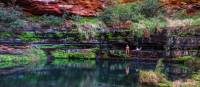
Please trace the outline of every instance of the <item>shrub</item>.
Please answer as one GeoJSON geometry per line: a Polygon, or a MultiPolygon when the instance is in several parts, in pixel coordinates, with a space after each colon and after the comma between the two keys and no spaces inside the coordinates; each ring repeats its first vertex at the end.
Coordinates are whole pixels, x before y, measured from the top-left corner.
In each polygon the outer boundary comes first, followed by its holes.
{"type": "Polygon", "coordinates": [[[113,17],[114,17],[112,8],[106,8],[101,15],[101,20],[108,24],[109,23],[113,22],[114,21],[113,17]]]}
{"type": "Polygon", "coordinates": [[[20,12],[18,11],[14,8],[4,8],[0,7],[0,22],[4,24],[4,27],[6,27],[6,29],[16,29],[23,28],[23,27],[26,23],[24,19],[24,15],[20,12]]]}
{"type": "Polygon", "coordinates": [[[25,21],[21,19],[18,19],[10,23],[9,24],[10,28],[13,29],[19,29],[23,28],[26,24],[26,22],[25,21]]]}
{"type": "Polygon", "coordinates": [[[173,87],[198,87],[200,86],[196,84],[198,83],[194,80],[190,79],[183,79],[185,80],[180,79],[182,80],[177,80],[173,81],[173,87]]]}
{"type": "Polygon", "coordinates": [[[123,5],[118,5],[114,7],[109,7],[105,9],[104,10],[100,17],[105,23],[119,22],[123,21],[121,22],[127,21],[132,19],[132,14],[133,16],[132,12],[133,13],[131,9],[132,4],[125,4],[127,5],[121,4],[123,5]]]}
{"type": "Polygon", "coordinates": [[[65,20],[68,16],[68,14],[66,13],[61,16],[49,15],[47,15],[38,16],[34,15],[28,16],[27,19],[29,21],[38,23],[38,22],[45,25],[58,26],[63,24],[65,20]]]}
{"type": "Polygon", "coordinates": [[[19,36],[18,34],[18,38],[24,41],[37,41],[41,39],[38,37],[37,36],[34,32],[25,32],[21,33],[19,36]]]}
{"type": "Polygon", "coordinates": [[[155,72],[151,71],[140,71],[139,76],[139,82],[142,83],[153,85],[157,85],[155,84],[159,83],[160,79],[160,77],[158,77],[158,76],[155,72]]]}
{"type": "Polygon", "coordinates": [[[142,84],[142,87],[144,86],[147,87],[145,86],[149,87],[147,86],[154,87],[162,87],[160,86],[164,87],[162,86],[167,87],[171,87],[172,85],[173,84],[164,77],[166,76],[164,76],[160,73],[159,73],[152,71],[140,71],[139,74],[139,82],[141,86],[142,84]]]}
{"type": "Polygon", "coordinates": [[[200,86],[200,71],[197,72],[192,75],[192,79],[196,81],[197,84],[195,85],[200,86]]]}
{"type": "Polygon", "coordinates": [[[163,60],[165,59],[162,58],[158,60],[155,71],[159,73],[163,72],[164,68],[164,65],[163,60]]]}
{"type": "Polygon", "coordinates": [[[52,52],[52,55],[56,58],[67,58],[65,59],[73,58],[71,59],[75,58],[86,59],[92,58],[95,58],[96,56],[95,52],[92,51],[94,50],[88,50],[88,52],[84,53],[86,52],[67,52],[62,50],[59,50],[52,52]]]}
{"type": "Polygon", "coordinates": [[[1,68],[11,67],[25,64],[28,64],[28,57],[20,55],[15,55],[5,54],[1,54],[0,57],[0,62],[1,60],[0,67],[1,68]]]}
{"type": "Polygon", "coordinates": [[[124,51],[116,50],[112,50],[114,51],[110,51],[110,55],[115,57],[124,58],[128,58],[128,56],[124,51]]]}
{"type": "Polygon", "coordinates": [[[23,16],[21,12],[17,11],[13,8],[2,8],[1,6],[0,11],[0,21],[7,23],[9,23],[21,18],[23,16]]]}
{"type": "Polygon", "coordinates": [[[0,66],[0,68],[14,67],[17,66],[31,64],[37,64],[42,61],[43,62],[45,61],[46,55],[47,54],[43,53],[45,52],[37,48],[31,48],[27,49],[23,54],[18,55],[4,54],[0,54],[0,63],[1,61],[0,66]]]}
{"type": "Polygon", "coordinates": [[[117,5],[114,7],[109,7],[105,9],[104,10],[102,14],[101,13],[101,18],[104,22],[108,22],[108,21],[112,22],[119,21],[124,21],[131,20],[136,22],[140,20],[145,18],[146,16],[146,18],[158,16],[162,11],[161,6],[159,2],[159,0],[146,0],[142,2],[137,3],[139,2],[134,3],[124,4],[117,5]]]}
{"type": "Polygon", "coordinates": [[[12,36],[13,36],[13,32],[0,32],[0,38],[8,38],[12,36]]]}
{"type": "Polygon", "coordinates": [[[64,23],[65,19],[66,18],[60,17],[59,17],[52,15],[44,15],[40,17],[40,21],[44,24],[42,25],[53,26],[60,26],[64,23]]]}
{"type": "MultiPolygon", "coordinates": [[[[173,17],[174,19],[180,19],[181,22],[184,22],[185,21],[186,23],[185,23],[185,26],[186,24],[191,26],[197,26],[200,25],[200,13],[199,12],[191,16],[188,16],[187,13],[185,9],[183,10],[178,11],[175,13],[174,17],[173,17]],[[187,23],[187,21],[190,23],[187,23]],[[186,20],[188,20],[186,21],[186,20]]],[[[173,23],[172,24],[173,24],[173,23]]]]}
{"type": "Polygon", "coordinates": [[[186,62],[191,60],[195,60],[195,57],[191,56],[181,56],[183,57],[176,58],[176,60],[182,62],[186,62]]]}
{"type": "Polygon", "coordinates": [[[192,70],[199,70],[200,68],[199,69],[200,63],[200,57],[196,56],[198,57],[194,56],[183,56],[175,59],[178,61],[183,62],[183,64],[178,64],[183,66],[187,67],[185,68],[189,67],[191,71],[192,70]]]}
{"type": "Polygon", "coordinates": [[[79,20],[83,18],[82,17],[77,15],[72,15],[70,18],[75,21],[81,21],[79,20]]]}
{"type": "Polygon", "coordinates": [[[141,5],[141,6],[140,10],[143,15],[145,15],[145,17],[154,17],[158,15],[160,10],[161,5],[160,4],[159,0],[144,0],[144,1],[141,5]]]}
{"type": "Polygon", "coordinates": [[[139,20],[138,22],[133,23],[132,27],[131,28],[131,29],[136,36],[138,37],[142,37],[144,33],[144,30],[147,29],[149,30],[147,31],[151,31],[148,33],[152,34],[155,30],[158,26],[159,27],[162,28],[167,26],[167,25],[166,21],[163,20],[161,16],[157,16],[159,17],[148,18],[139,20]]]}
{"type": "Polygon", "coordinates": [[[132,27],[128,27],[134,32],[136,36],[141,37],[143,35],[144,29],[149,29],[150,32],[154,32],[154,28],[155,30],[158,26],[162,28],[162,27],[166,27],[166,22],[163,18],[163,15],[161,15],[162,10],[160,5],[159,0],[146,0],[142,2],[137,2],[133,3],[125,4],[116,5],[115,7],[109,7],[104,10],[100,17],[107,26],[111,26],[112,28],[112,24],[117,24],[117,26],[119,22],[132,21],[132,27]]]}
{"type": "Polygon", "coordinates": [[[45,60],[47,56],[46,55],[44,51],[38,48],[36,48],[32,47],[32,48],[27,49],[23,55],[26,56],[30,57],[29,58],[29,59],[36,60],[45,60]]]}
{"type": "Polygon", "coordinates": [[[99,17],[85,17],[75,16],[71,16],[71,19],[74,20],[75,23],[79,23],[83,25],[86,24],[90,24],[97,25],[102,22],[99,20],[99,17]]]}

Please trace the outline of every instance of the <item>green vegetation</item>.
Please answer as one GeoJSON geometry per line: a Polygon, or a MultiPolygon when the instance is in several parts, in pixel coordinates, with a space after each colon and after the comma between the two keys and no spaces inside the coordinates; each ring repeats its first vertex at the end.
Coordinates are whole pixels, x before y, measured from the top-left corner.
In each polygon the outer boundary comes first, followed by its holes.
{"type": "Polygon", "coordinates": [[[89,64],[95,66],[95,64],[96,64],[94,60],[87,60],[89,61],[83,60],[74,60],[64,59],[66,60],[60,59],[56,59],[51,63],[55,65],[59,65],[72,64],[89,64]]]}
{"type": "Polygon", "coordinates": [[[200,57],[190,56],[184,56],[182,57],[176,58],[177,61],[183,62],[183,64],[178,64],[178,66],[183,66],[181,67],[189,68],[191,70],[200,70],[200,66],[199,68],[200,64],[200,57]]]}
{"type": "MultiPolygon", "coordinates": [[[[158,49],[162,43],[156,42],[156,36],[147,43],[144,41],[145,44],[139,44],[139,38],[144,36],[145,32],[150,34],[149,37],[156,31],[163,33],[160,29],[167,27],[172,27],[174,26],[169,26],[171,22],[173,25],[177,25],[180,21],[180,25],[185,27],[198,26],[200,25],[200,15],[188,16],[183,15],[185,12],[177,14],[171,17],[171,15],[166,15],[163,9],[158,0],[144,0],[144,2],[138,2],[122,4],[118,4],[112,7],[108,7],[102,10],[102,12],[99,16],[95,17],[83,17],[75,15],[70,16],[66,15],[60,16],[51,15],[33,16],[26,16],[15,7],[11,8],[0,7],[0,28],[6,32],[0,32],[0,39],[5,39],[9,38],[9,40],[15,39],[20,40],[27,42],[47,41],[48,42],[53,41],[62,42],[60,41],[73,42],[81,42],[100,41],[101,38],[105,43],[116,42],[126,42],[131,45],[130,47],[132,53],[132,49],[135,49],[135,44],[143,46],[147,45],[143,50],[149,50],[148,48],[148,44],[151,45],[152,41],[155,41],[155,49],[158,49]],[[40,32],[31,32],[22,30],[25,26],[29,28],[29,24],[31,28],[36,26],[40,32]],[[116,32],[113,28],[122,25],[121,24],[129,27],[126,29],[116,29],[116,32]],[[49,30],[56,33],[43,34],[49,30]],[[65,28],[67,26],[72,28],[65,28]],[[43,36],[49,38],[42,38],[43,36]],[[183,21],[187,23],[181,22],[183,21]]],[[[81,63],[85,60],[90,59],[95,59],[98,52],[102,58],[116,57],[119,58],[126,58],[130,57],[123,51],[119,50],[110,51],[106,49],[100,52],[98,48],[92,48],[96,45],[88,46],[76,46],[74,45],[70,46],[52,45],[46,46],[38,46],[38,48],[29,48],[22,54],[15,55],[7,54],[0,54],[0,68],[3,68],[36,64],[40,62],[44,62],[46,56],[43,50],[38,49],[49,48],[61,49],[51,52],[51,53],[55,60],[51,62],[54,65],[61,65],[75,63],[81,63]],[[69,49],[82,49],[77,52],[69,52],[62,50],[62,48],[69,49]],[[86,48],[90,48],[92,49],[84,49],[86,48]]],[[[172,87],[172,82],[164,74],[165,65],[163,62],[164,59],[160,59],[157,63],[155,70],[148,71],[146,70],[141,70],[139,73],[139,81],[142,86],[147,85],[150,87],[172,87]]],[[[174,59],[184,64],[171,65],[175,67],[194,70],[199,70],[200,62],[200,58],[191,56],[185,56],[174,59]]],[[[180,29],[171,33],[171,36],[182,37],[196,36],[196,30],[189,29],[185,31],[180,29]]],[[[199,72],[194,72],[194,74],[188,78],[194,80],[200,83],[200,77],[199,72]]],[[[83,62],[87,64],[93,64],[95,67],[95,61],[83,62]]],[[[110,48],[115,47],[115,44],[110,48]]],[[[116,43],[117,45],[122,43],[116,43]]],[[[143,38],[141,42],[143,43],[143,38]]],[[[154,52],[154,48],[152,47],[152,48],[154,52]]],[[[196,50],[197,48],[193,48],[196,50]]]]}
{"type": "Polygon", "coordinates": [[[186,15],[187,14],[186,10],[181,10],[177,12],[176,12],[175,16],[173,18],[175,19],[186,20],[190,21],[190,26],[199,26],[200,24],[200,13],[199,12],[194,15],[190,16],[186,15]]]}
{"type": "Polygon", "coordinates": [[[170,35],[175,36],[186,37],[193,36],[194,36],[198,33],[194,30],[196,29],[188,29],[190,30],[185,30],[181,31],[179,30],[172,32],[172,34],[170,35]]]}
{"type": "Polygon", "coordinates": [[[192,56],[184,56],[176,58],[177,61],[184,62],[192,61],[196,61],[200,60],[200,58],[192,56]]]}
{"type": "Polygon", "coordinates": [[[0,32],[0,38],[8,38],[14,35],[13,32],[0,32]]]}
{"type": "Polygon", "coordinates": [[[199,71],[194,73],[193,72],[192,76],[186,79],[177,80],[172,83],[178,87],[199,87],[200,86],[200,82],[199,78],[200,74],[199,71]]]}
{"type": "Polygon", "coordinates": [[[43,24],[43,25],[52,26],[59,26],[63,24],[65,20],[65,18],[55,16],[51,15],[44,15],[40,17],[40,19],[43,24]]]}
{"type": "Polygon", "coordinates": [[[16,10],[16,8],[4,8],[0,7],[0,24],[4,25],[3,26],[3,28],[8,28],[4,30],[7,30],[5,31],[11,30],[15,30],[20,29],[24,27],[26,23],[24,19],[24,15],[19,11],[16,10]]]}
{"type": "Polygon", "coordinates": [[[161,87],[172,87],[172,82],[168,81],[165,76],[164,76],[161,74],[157,72],[151,71],[140,71],[139,74],[139,81],[142,86],[146,86],[161,87]]]}
{"type": "MultiPolygon", "coordinates": [[[[173,82],[175,84],[172,84],[172,81],[168,80],[167,78],[162,72],[164,68],[163,59],[160,59],[157,63],[155,71],[140,71],[139,74],[139,81],[142,86],[146,86],[163,87],[171,87],[175,85],[186,87],[192,86],[190,87],[196,87],[200,85],[199,82],[200,84],[200,78],[199,80],[200,76],[199,78],[200,74],[199,71],[197,72],[193,72],[192,76],[187,78],[184,79],[186,80],[177,80],[173,82]],[[181,82],[183,84],[181,84],[177,82],[181,82]]],[[[183,57],[180,57],[178,60],[185,62],[192,61],[198,61],[198,58],[196,57],[187,56],[183,57]]],[[[188,65],[186,66],[191,69],[193,65],[192,66],[188,65]]],[[[192,64],[194,64],[193,62],[192,64]]],[[[197,66],[199,66],[198,64],[197,66]]],[[[200,69],[196,69],[198,70],[200,69]]],[[[195,64],[196,66],[196,63],[195,64]]]]}
{"type": "Polygon", "coordinates": [[[24,41],[39,41],[41,39],[38,37],[37,36],[34,32],[24,32],[22,33],[19,35],[18,34],[19,39],[23,40],[24,41]]]}
{"type": "Polygon", "coordinates": [[[71,33],[73,32],[62,32],[48,33],[48,34],[44,33],[30,32],[22,32],[19,34],[15,34],[17,37],[18,38],[22,40],[23,41],[31,42],[34,41],[38,41],[47,39],[47,37],[51,39],[62,39],[70,42],[70,41],[72,42],[77,41],[81,41],[85,39],[82,37],[86,37],[81,35],[80,35],[78,31],[76,32],[71,33]],[[43,35],[45,34],[45,36],[43,35]]]}
{"type": "Polygon", "coordinates": [[[56,58],[62,58],[71,59],[75,58],[82,59],[94,59],[96,56],[95,52],[93,50],[89,49],[90,50],[86,50],[83,52],[67,52],[63,50],[59,50],[52,52],[52,55],[56,58]]]}
{"type": "Polygon", "coordinates": [[[144,1],[141,5],[140,10],[141,14],[142,14],[146,17],[154,17],[159,15],[160,13],[160,11],[162,11],[161,5],[159,0],[144,0],[144,1]]]}
{"type": "Polygon", "coordinates": [[[110,55],[114,57],[124,58],[128,58],[128,55],[124,52],[126,51],[116,50],[112,50],[111,52],[110,50],[110,55]]]}
{"type": "MultiPolygon", "coordinates": [[[[43,45],[41,46],[37,46],[37,47],[42,49],[47,48],[64,48],[69,46],[56,45],[51,46],[53,45],[43,45]]],[[[74,46],[74,48],[75,48],[75,47],[74,46]]]]}
{"type": "Polygon", "coordinates": [[[165,60],[162,58],[158,60],[155,71],[156,72],[160,73],[163,72],[165,66],[163,62],[165,60]]]}
{"type": "Polygon", "coordinates": [[[161,87],[172,87],[172,82],[168,80],[166,76],[162,73],[164,69],[164,62],[163,64],[164,59],[160,58],[162,59],[158,60],[155,71],[145,71],[143,70],[139,72],[139,82],[141,85],[142,86],[146,86],[161,87]]]}
{"type": "MultiPolygon", "coordinates": [[[[130,38],[133,38],[134,36],[131,32],[133,31],[129,30],[123,30],[125,31],[115,32],[111,32],[103,33],[102,35],[105,35],[105,39],[110,40],[108,41],[117,40],[122,40],[120,41],[126,40],[130,38]]],[[[101,35],[99,36],[100,38],[101,36],[101,35]]]]}
{"type": "Polygon", "coordinates": [[[151,35],[155,30],[155,29],[159,27],[159,28],[163,28],[167,26],[166,21],[163,21],[165,20],[161,17],[163,16],[156,16],[158,17],[151,18],[147,18],[139,20],[139,22],[134,22],[132,26],[131,25],[131,29],[136,36],[138,37],[142,37],[144,33],[144,31],[146,28],[151,35]]]}
{"type": "Polygon", "coordinates": [[[81,24],[90,24],[97,25],[101,23],[101,22],[97,16],[97,18],[91,17],[81,17],[80,20],[77,21],[81,24]]]}
{"type": "Polygon", "coordinates": [[[27,17],[27,20],[32,21],[34,23],[39,23],[44,26],[51,27],[52,26],[53,27],[58,26],[56,27],[62,26],[65,22],[65,18],[66,20],[67,15],[63,15],[62,17],[58,16],[50,15],[44,15],[40,16],[33,16],[27,17]]]}
{"type": "Polygon", "coordinates": [[[0,54],[0,68],[15,67],[15,66],[26,65],[31,64],[29,65],[34,64],[35,64],[39,62],[44,61],[46,57],[45,53],[41,50],[36,48],[32,48],[25,50],[25,52],[23,54],[19,55],[3,54],[0,54]]]}
{"type": "Polygon", "coordinates": [[[196,72],[192,75],[192,77],[191,78],[196,81],[197,84],[195,85],[200,86],[200,71],[196,72]]]}
{"type": "Polygon", "coordinates": [[[101,15],[101,19],[108,25],[115,23],[122,22],[131,21],[133,22],[132,27],[129,28],[137,35],[135,36],[141,37],[144,31],[144,29],[149,29],[150,32],[154,32],[157,27],[159,26],[161,28],[166,26],[166,22],[163,18],[162,12],[162,8],[159,7],[161,7],[158,0],[146,0],[143,2],[137,3],[121,4],[114,7],[110,7],[105,9],[101,15]]]}

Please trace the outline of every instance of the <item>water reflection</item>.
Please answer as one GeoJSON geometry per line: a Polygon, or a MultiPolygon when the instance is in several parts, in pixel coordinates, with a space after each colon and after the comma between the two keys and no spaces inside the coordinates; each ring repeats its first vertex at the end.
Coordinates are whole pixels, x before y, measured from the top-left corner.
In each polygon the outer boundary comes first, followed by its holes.
{"type": "Polygon", "coordinates": [[[152,70],[155,69],[156,63],[151,62],[147,62],[129,61],[130,62],[124,61],[73,61],[67,61],[59,60],[55,63],[53,63],[45,66],[41,69],[42,68],[36,68],[30,71],[20,72],[7,75],[0,76],[0,87],[137,87],[138,73],[139,70],[144,69],[152,70]],[[60,64],[59,61],[63,61],[60,64]],[[129,66],[128,70],[128,74],[127,71],[126,71],[129,66]]]}

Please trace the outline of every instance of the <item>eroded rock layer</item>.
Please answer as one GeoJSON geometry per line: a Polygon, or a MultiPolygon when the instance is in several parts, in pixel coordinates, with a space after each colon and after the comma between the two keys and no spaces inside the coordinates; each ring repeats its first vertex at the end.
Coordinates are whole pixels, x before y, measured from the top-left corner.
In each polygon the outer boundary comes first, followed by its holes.
{"type": "Polygon", "coordinates": [[[170,9],[186,9],[187,13],[187,14],[192,15],[198,12],[199,12],[200,8],[200,0],[161,0],[162,4],[163,2],[165,6],[165,8],[172,10],[170,9]]]}
{"type": "Polygon", "coordinates": [[[42,14],[57,14],[70,13],[79,15],[84,16],[94,16],[98,15],[97,13],[99,9],[103,8],[104,6],[104,0],[17,0],[17,2],[16,3],[24,8],[24,10],[33,14],[41,15],[42,14]]]}

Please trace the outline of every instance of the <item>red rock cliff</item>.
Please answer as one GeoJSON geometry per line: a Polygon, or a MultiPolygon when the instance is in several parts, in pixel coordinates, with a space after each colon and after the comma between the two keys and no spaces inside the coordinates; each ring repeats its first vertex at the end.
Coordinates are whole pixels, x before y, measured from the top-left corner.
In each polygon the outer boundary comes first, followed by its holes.
{"type": "Polygon", "coordinates": [[[96,16],[99,9],[103,8],[104,6],[104,1],[106,0],[17,0],[17,2],[16,3],[24,8],[24,10],[33,14],[41,15],[42,14],[63,14],[64,12],[68,12],[70,13],[79,15],[84,16],[96,16]]]}

